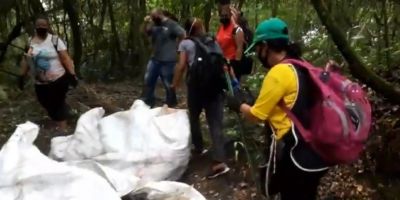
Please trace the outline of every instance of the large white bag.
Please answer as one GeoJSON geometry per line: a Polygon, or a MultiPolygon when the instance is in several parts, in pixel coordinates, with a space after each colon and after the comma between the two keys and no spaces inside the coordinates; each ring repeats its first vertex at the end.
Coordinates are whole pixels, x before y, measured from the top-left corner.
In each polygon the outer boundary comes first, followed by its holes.
{"type": "Polygon", "coordinates": [[[18,126],[16,130],[7,143],[2,148],[0,152],[0,200],[13,200],[17,199],[24,200],[44,200],[48,199],[67,200],[120,200],[119,196],[106,180],[92,171],[68,165],[51,160],[45,156],[32,144],[38,134],[39,129],[37,125],[29,123],[18,126]]]}
{"type": "Polygon", "coordinates": [[[20,125],[0,151],[0,200],[45,200],[49,199],[66,200],[115,200],[128,194],[132,196],[145,194],[145,198],[149,200],[206,200],[199,192],[187,184],[168,181],[178,179],[186,169],[190,154],[189,140],[190,136],[188,117],[186,111],[163,108],[150,109],[141,101],[136,101],[130,110],[113,114],[103,118],[104,112],[103,108],[96,108],[89,111],[80,117],[74,134],[70,136],[53,138],[51,146],[51,157],[59,162],[52,160],[42,154],[33,144],[39,132],[38,126],[30,122],[20,125]]]}
{"type": "Polygon", "coordinates": [[[54,138],[51,145],[50,157],[56,160],[69,161],[76,161],[89,159],[130,176],[135,176],[147,181],[175,180],[179,179],[186,169],[189,161],[190,153],[190,131],[189,122],[186,110],[180,110],[170,109],[166,107],[151,109],[142,101],[137,99],[129,110],[115,113],[103,118],[104,112],[103,108],[95,108],[82,115],[78,122],[75,133],[71,136],[54,138]]]}
{"type": "Polygon", "coordinates": [[[73,161],[62,163],[51,160],[42,154],[33,144],[38,134],[39,129],[37,125],[28,122],[17,127],[17,129],[0,151],[0,200],[45,200],[49,199],[66,200],[120,200],[120,196],[127,195],[129,192],[131,196],[142,195],[148,200],[206,200],[203,196],[191,186],[181,183],[165,181],[157,182],[149,182],[142,180],[137,177],[124,174],[116,171],[91,160],[73,161]]]}

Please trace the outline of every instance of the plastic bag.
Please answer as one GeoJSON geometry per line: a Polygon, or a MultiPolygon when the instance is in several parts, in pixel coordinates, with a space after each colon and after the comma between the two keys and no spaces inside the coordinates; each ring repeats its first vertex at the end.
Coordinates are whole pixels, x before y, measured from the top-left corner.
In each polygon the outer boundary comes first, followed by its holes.
{"type": "Polygon", "coordinates": [[[77,200],[119,200],[120,197],[106,180],[92,171],[68,165],[51,160],[40,152],[32,143],[36,139],[39,130],[38,126],[29,122],[18,126],[14,133],[0,151],[0,194],[1,200],[13,200],[17,199],[24,200],[43,200],[47,199],[68,200],[72,199],[77,200]]]}
{"type": "Polygon", "coordinates": [[[41,153],[33,144],[39,132],[38,126],[30,122],[20,125],[0,151],[0,194],[1,200],[45,200],[49,199],[66,200],[114,200],[128,195],[136,199],[140,196],[147,200],[206,200],[199,192],[187,184],[169,181],[159,181],[178,179],[186,168],[190,153],[189,142],[189,126],[186,111],[163,108],[149,109],[142,101],[137,101],[130,110],[113,114],[102,119],[105,111],[101,108],[95,108],[82,115],[79,121],[74,135],[63,137],[53,138],[51,148],[51,156],[58,160],[65,160],[65,162],[59,162],[50,159],[41,153]]]}
{"type": "Polygon", "coordinates": [[[186,110],[182,110],[170,109],[166,107],[150,109],[143,101],[137,99],[129,110],[115,113],[106,117],[102,118],[104,112],[101,107],[93,109],[82,115],[78,122],[76,130],[73,136],[59,137],[52,140],[50,155],[53,159],[66,161],[90,159],[110,168],[126,174],[128,176],[135,176],[147,181],[178,180],[186,169],[189,161],[190,153],[190,129],[189,122],[186,110]]]}

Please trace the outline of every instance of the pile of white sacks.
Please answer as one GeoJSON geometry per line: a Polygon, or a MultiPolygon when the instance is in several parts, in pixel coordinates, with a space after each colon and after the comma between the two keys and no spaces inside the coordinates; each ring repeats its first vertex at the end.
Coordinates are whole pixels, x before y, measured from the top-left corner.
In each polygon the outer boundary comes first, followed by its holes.
{"type": "Polygon", "coordinates": [[[142,101],[137,100],[129,110],[103,117],[105,111],[101,108],[93,109],[82,115],[79,120],[74,134],[70,136],[53,138],[49,157],[42,154],[33,143],[39,133],[38,126],[30,122],[19,125],[14,133],[0,151],[0,194],[1,200],[45,200],[49,199],[66,200],[117,200],[126,195],[134,196],[139,194],[150,200],[206,200],[203,196],[191,186],[173,181],[178,179],[185,171],[189,161],[190,151],[190,132],[187,114],[185,110],[177,110],[164,107],[149,109],[142,101]]]}

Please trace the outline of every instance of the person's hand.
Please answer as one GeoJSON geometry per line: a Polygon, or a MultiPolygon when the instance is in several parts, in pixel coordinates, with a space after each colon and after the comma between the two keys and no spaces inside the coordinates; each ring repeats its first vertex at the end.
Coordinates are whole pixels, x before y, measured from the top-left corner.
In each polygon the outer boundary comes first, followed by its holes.
{"type": "Polygon", "coordinates": [[[235,96],[229,95],[226,96],[227,100],[227,107],[231,110],[238,113],[240,112],[240,108],[243,103],[245,103],[241,100],[243,99],[241,99],[234,95],[235,96]]]}
{"type": "Polygon", "coordinates": [[[232,22],[236,25],[238,25],[240,20],[241,15],[239,10],[233,6],[230,7],[231,11],[231,18],[232,22]]]}
{"type": "Polygon", "coordinates": [[[20,90],[24,90],[25,84],[25,76],[22,75],[18,77],[18,87],[20,90]]]}
{"type": "Polygon", "coordinates": [[[234,91],[234,95],[227,95],[227,105],[231,110],[236,112],[240,112],[240,108],[242,104],[246,104],[251,106],[254,104],[255,100],[255,99],[251,92],[248,88],[243,88],[245,89],[238,89],[234,91]]]}
{"type": "Polygon", "coordinates": [[[241,96],[241,97],[245,103],[251,106],[254,105],[255,101],[256,100],[254,96],[248,87],[244,87],[246,88],[242,88],[236,91],[234,91],[235,94],[241,96]],[[235,93],[240,93],[238,94],[235,93]]]}
{"type": "Polygon", "coordinates": [[[69,74],[68,76],[69,84],[74,88],[76,88],[78,85],[78,80],[77,76],[73,74],[69,74]]]}
{"type": "Polygon", "coordinates": [[[147,15],[144,19],[145,22],[151,22],[151,16],[147,15]]]}
{"type": "Polygon", "coordinates": [[[177,105],[178,104],[177,97],[175,89],[175,87],[171,86],[170,85],[169,91],[170,89],[170,94],[168,98],[167,97],[167,102],[166,102],[169,108],[175,108],[177,105]]]}

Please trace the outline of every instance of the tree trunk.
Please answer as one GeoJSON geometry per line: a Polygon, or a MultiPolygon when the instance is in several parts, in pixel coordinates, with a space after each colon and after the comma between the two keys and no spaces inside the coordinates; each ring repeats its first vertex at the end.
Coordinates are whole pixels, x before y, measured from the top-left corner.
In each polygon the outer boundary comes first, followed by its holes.
{"type": "Polygon", "coordinates": [[[106,0],[102,0],[102,5],[100,17],[99,27],[102,31],[103,28],[105,17],[107,9],[107,2],[106,0]]]}
{"type": "Polygon", "coordinates": [[[77,74],[80,75],[80,72],[79,67],[82,55],[82,45],[80,28],[79,23],[79,15],[77,9],[77,1],[75,0],[63,0],[63,6],[65,10],[68,15],[72,32],[73,40],[73,46],[74,52],[73,57],[76,69],[75,69],[77,74]]]}
{"type": "MultiPolygon", "coordinates": [[[[143,21],[146,14],[146,0],[142,0],[132,1],[128,0],[128,5],[130,9],[130,23],[128,37],[128,46],[127,44],[128,52],[127,56],[125,59],[127,64],[133,67],[139,67],[143,66],[147,59],[145,55],[146,50],[144,41],[145,40],[142,34],[138,29],[143,21]]],[[[131,75],[138,75],[141,68],[136,68],[131,70],[133,74],[131,75]]]]}
{"type": "Polygon", "coordinates": [[[181,0],[181,7],[180,16],[180,20],[183,20],[189,16],[191,16],[191,6],[190,2],[192,2],[192,0],[181,0]]]}
{"type": "Polygon", "coordinates": [[[360,58],[356,53],[351,47],[346,39],[345,35],[340,28],[333,19],[328,11],[324,0],[311,0],[311,4],[312,3],[321,21],[325,26],[330,34],[338,49],[342,53],[343,57],[347,60],[351,72],[354,77],[359,79],[373,89],[384,96],[389,101],[396,104],[400,104],[400,91],[394,86],[380,77],[370,69],[362,62],[360,58]]]}
{"type": "Polygon", "coordinates": [[[388,20],[387,7],[387,0],[382,0],[382,12],[383,28],[384,50],[385,54],[386,64],[390,69],[391,66],[391,60],[390,49],[389,28],[388,20]]]}
{"type": "Polygon", "coordinates": [[[16,1],[14,0],[1,0],[0,13],[5,14],[9,12],[16,4],[16,1]]]}
{"type": "Polygon", "coordinates": [[[15,39],[19,36],[20,36],[22,27],[23,27],[23,23],[21,22],[14,26],[14,27],[10,33],[8,35],[6,42],[1,44],[0,47],[0,63],[4,60],[8,47],[12,42],[15,39]]]}
{"type": "Polygon", "coordinates": [[[272,6],[272,17],[276,17],[278,13],[278,5],[279,1],[277,0],[271,0],[272,6]]]}
{"type": "Polygon", "coordinates": [[[239,9],[240,11],[243,6],[245,2],[245,0],[239,0],[238,10],[239,9]]]}
{"type": "Polygon", "coordinates": [[[113,45],[111,46],[115,47],[111,50],[112,52],[112,64],[118,64],[118,65],[120,68],[120,70],[123,70],[122,62],[121,61],[122,55],[121,46],[119,38],[119,36],[116,25],[114,15],[112,2],[109,0],[107,0],[107,2],[109,17],[111,25],[112,37],[112,41],[113,45]]]}
{"type": "Polygon", "coordinates": [[[65,41],[67,45],[68,50],[69,48],[69,44],[70,44],[69,42],[68,29],[66,21],[67,15],[67,13],[64,9],[64,14],[62,24],[63,24],[64,34],[65,41]]]}
{"type": "Polygon", "coordinates": [[[40,0],[30,0],[29,3],[31,10],[30,9],[31,13],[31,16],[35,16],[40,13],[44,13],[45,11],[43,7],[43,5],[40,0]]]}
{"type": "Polygon", "coordinates": [[[215,0],[207,0],[207,1],[204,6],[204,23],[206,31],[207,32],[209,32],[210,23],[211,19],[212,10],[215,2],[213,1],[215,0]]]}
{"type": "MultiPolygon", "coordinates": [[[[106,0],[102,0],[101,3],[102,7],[100,13],[100,19],[99,23],[97,27],[98,28],[97,31],[99,31],[103,32],[103,28],[105,19],[105,17],[107,10],[107,4],[106,0]]],[[[94,48],[93,61],[95,62],[97,60],[98,52],[100,47],[100,43],[95,41],[94,42],[94,48]]],[[[99,40],[103,40],[105,38],[102,36],[100,36],[99,40]]]]}

